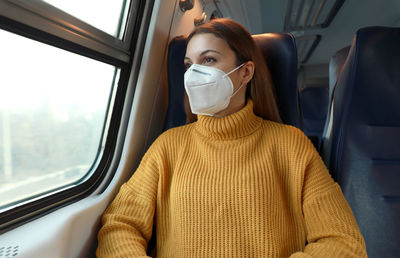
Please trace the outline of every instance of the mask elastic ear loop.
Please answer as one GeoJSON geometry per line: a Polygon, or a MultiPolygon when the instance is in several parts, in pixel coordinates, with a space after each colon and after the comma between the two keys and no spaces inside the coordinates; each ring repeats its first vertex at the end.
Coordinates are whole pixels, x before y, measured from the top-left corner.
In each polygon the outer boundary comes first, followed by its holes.
{"type": "Polygon", "coordinates": [[[241,84],[241,86],[231,95],[231,99],[242,87],[246,84],[241,84]]]}
{"type": "Polygon", "coordinates": [[[234,72],[242,67],[245,63],[242,63],[242,64],[235,68],[231,71],[225,74],[224,77],[225,77],[234,72]]]}

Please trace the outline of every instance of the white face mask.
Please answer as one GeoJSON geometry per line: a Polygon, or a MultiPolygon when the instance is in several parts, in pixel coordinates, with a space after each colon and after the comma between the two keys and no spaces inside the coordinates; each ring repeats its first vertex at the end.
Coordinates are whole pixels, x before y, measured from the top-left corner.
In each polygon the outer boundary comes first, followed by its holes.
{"type": "Polygon", "coordinates": [[[195,64],[191,65],[184,75],[184,81],[185,89],[187,93],[192,113],[202,115],[212,116],[220,111],[224,110],[229,105],[231,97],[237,93],[243,85],[242,85],[233,93],[234,88],[231,80],[228,75],[240,68],[244,65],[244,63],[227,73],[225,74],[223,71],[213,67],[195,64]]]}

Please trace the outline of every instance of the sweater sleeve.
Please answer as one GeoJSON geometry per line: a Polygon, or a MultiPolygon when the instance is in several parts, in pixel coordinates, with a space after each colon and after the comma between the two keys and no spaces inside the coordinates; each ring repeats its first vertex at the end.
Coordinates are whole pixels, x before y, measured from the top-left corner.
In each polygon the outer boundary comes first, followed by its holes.
{"type": "Polygon", "coordinates": [[[304,251],[295,253],[291,256],[292,258],[309,257],[367,257],[365,244],[354,216],[347,202],[344,197],[338,184],[334,182],[319,155],[307,140],[307,150],[310,154],[306,167],[303,185],[303,211],[307,235],[307,239],[308,243],[305,247],[304,251]]]}
{"type": "Polygon", "coordinates": [[[156,154],[153,144],[144,156],[138,168],[129,181],[122,185],[119,192],[102,216],[102,227],[98,234],[98,240],[97,257],[117,258],[118,257],[146,257],[147,243],[151,237],[156,203],[157,190],[160,166],[160,156],[156,154]]]}

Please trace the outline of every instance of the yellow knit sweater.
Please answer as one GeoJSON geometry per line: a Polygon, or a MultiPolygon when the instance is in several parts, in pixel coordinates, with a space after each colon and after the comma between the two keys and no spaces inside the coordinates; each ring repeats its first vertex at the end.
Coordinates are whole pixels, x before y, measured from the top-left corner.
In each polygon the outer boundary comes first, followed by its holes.
{"type": "Polygon", "coordinates": [[[194,123],[166,131],[152,145],[143,158],[139,167],[130,180],[122,186],[119,193],[103,215],[103,226],[98,235],[99,244],[97,252],[98,257],[135,257],[146,256],[147,243],[152,234],[153,222],[156,229],[157,257],[325,257],[366,257],[366,248],[353,215],[337,184],[333,181],[318,154],[306,136],[296,128],[264,120],[253,114],[253,104],[250,99],[244,108],[234,114],[221,118],[202,116],[194,123]]]}

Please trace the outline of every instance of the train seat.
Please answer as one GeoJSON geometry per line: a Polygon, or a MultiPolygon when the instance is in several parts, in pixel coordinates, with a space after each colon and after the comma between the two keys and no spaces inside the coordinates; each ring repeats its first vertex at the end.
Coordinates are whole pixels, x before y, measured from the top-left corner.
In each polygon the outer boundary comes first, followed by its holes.
{"type": "Polygon", "coordinates": [[[329,67],[329,100],[331,100],[333,91],[337,81],[338,77],[347,57],[351,46],[347,46],[339,50],[330,58],[329,67]]]}
{"type": "Polygon", "coordinates": [[[314,85],[299,89],[299,100],[301,108],[304,129],[304,133],[310,138],[317,149],[321,148],[320,147],[322,135],[326,121],[326,118],[328,109],[329,97],[328,98],[329,92],[328,85],[314,85]]]}
{"type": "MultiPolygon", "coordinates": [[[[282,119],[284,123],[292,125],[302,129],[297,92],[297,51],[294,38],[291,34],[285,33],[266,33],[264,34],[252,35],[256,43],[262,51],[271,72],[271,76],[276,88],[277,101],[282,119]]],[[[165,129],[167,129],[185,124],[186,120],[184,105],[184,88],[183,75],[185,71],[184,62],[184,58],[186,50],[186,39],[182,35],[171,40],[168,49],[167,64],[169,96],[169,102],[165,125],[165,129]]]]}
{"type": "Polygon", "coordinates": [[[167,63],[168,87],[168,108],[166,116],[165,126],[165,130],[175,127],[183,125],[186,123],[186,115],[184,105],[184,74],[186,70],[184,63],[184,59],[186,51],[186,37],[182,36],[179,36],[172,39],[168,46],[167,63]]]}
{"type": "Polygon", "coordinates": [[[303,129],[303,127],[298,99],[297,82],[297,50],[294,35],[287,33],[266,33],[262,34],[253,35],[253,38],[263,54],[271,74],[272,79],[276,88],[276,97],[279,110],[283,123],[291,125],[303,129]]]}
{"type": "Polygon", "coordinates": [[[329,169],[329,159],[331,148],[331,142],[328,136],[330,134],[329,129],[330,131],[330,117],[331,111],[330,111],[332,104],[332,100],[336,84],[341,71],[348,55],[351,46],[347,46],[337,51],[330,59],[329,66],[329,89],[328,106],[326,118],[323,132],[321,137],[321,141],[320,152],[326,165],[327,165],[329,169]]]}
{"type": "Polygon", "coordinates": [[[333,173],[353,211],[365,240],[369,257],[399,257],[400,251],[400,133],[400,28],[378,27],[367,27],[357,31],[348,56],[337,82],[333,97],[331,112],[330,129],[326,139],[332,142],[329,160],[329,166],[333,173]]]}

